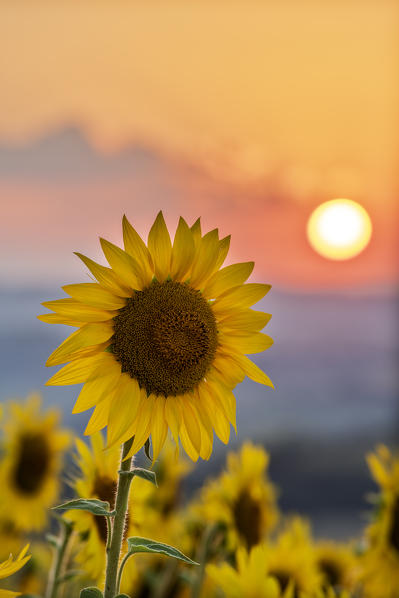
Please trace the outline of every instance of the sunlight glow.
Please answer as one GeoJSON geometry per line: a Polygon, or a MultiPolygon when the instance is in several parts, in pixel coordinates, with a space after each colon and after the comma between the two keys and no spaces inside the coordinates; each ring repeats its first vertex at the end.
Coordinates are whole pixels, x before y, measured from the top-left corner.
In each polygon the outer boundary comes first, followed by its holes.
{"type": "Polygon", "coordinates": [[[360,204],[348,199],[335,199],[322,204],[315,209],[308,220],[307,230],[308,240],[317,253],[325,257],[336,260],[344,260],[349,259],[361,253],[370,241],[372,230],[371,220],[367,212],[360,204]]]}

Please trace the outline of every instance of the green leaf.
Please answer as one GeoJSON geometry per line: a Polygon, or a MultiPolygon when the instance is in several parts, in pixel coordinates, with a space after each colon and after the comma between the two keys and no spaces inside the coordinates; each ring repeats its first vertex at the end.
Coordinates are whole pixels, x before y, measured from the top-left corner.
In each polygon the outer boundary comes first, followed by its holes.
{"type": "Polygon", "coordinates": [[[114,598],[131,598],[126,594],[119,594],[114,598]]]}
{"type": "Polygon", "coordinates": [[[118,471],[119,475],[126,476],[128,476],[132,478],[135,476],[139,477],[148,481],[152,483],[156,486],[158,486],[156,477],[156,473],[154,471],[148,470],[141,468],[133,468],[132,470],[128,471],[118,471]]]}
{"type": "Polygon", "coordinates": [[[103,594],[98,588],[94,587],[87,587],[80,592],[80,598],[103,598],[103,594]]]}
{"type": "Polygon", "coordinates": [[[85,499],[81,498],[67,502],[52,508],[54,509],[63,510],[82,510],[90,512],[95,515],[101,516],[112,517],[115,515],[115,511],[110,511],[110,506],[109,502],[96,499],[85,499]]]}
{"type": "Polygon", "coordinates": [[[152,458],[150,454],[150,442],[149,438],[148,438],[145,443],[144,448],[145,454],[150,461],[152,462],[153,459],[152,458]]]}
{"type": "Polygon", "coordinates": [[[132,537],[127,539],[128,545],[128,553],[131,555],[138,553],[150,553],[161,554],[178,559],[192,565],[198,565],[200,564],[193,561],[177,549],[169,545],[155,541],[155,540],[139,537],[132,537]]]}

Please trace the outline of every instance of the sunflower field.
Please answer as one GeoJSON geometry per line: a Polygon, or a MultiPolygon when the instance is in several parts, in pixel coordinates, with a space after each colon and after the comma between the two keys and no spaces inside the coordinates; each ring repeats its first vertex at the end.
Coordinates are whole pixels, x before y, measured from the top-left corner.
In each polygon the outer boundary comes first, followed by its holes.
{"type": "Polygon", "coordinates": [[[0,494],[0,598],[22,595],[31,598],[389,598],[399,598],[399,459],[383,444],[366,457],[371,475],[379,487],[362,534],[346,543],[312,537],[311,522],[297,514],[283,512],[279,505],[280,490],[269,477],[270,456],[264,447],[245,440],[240,449],[229,452],[221,474],[206,479],[201,488],[188,494],[184,481],[200,459],[211,459],[214,435],[227,445],[232,427],[237,432],[234,388],[246,377],[273,389],[271,379],[246,356],[270,348],[273,339],[261,332],[272,316],[251,308],[271,289],[269,284],[246,283],[255,263],[249,262],[222,266],[229,250],[230,237],[220,239],[217,228],[203,235],[199,219],[190,227],[181,217],[172,242],[161,212],[150,230],[147,245],[124,216],[123,223],[124,250],[101,238],[101,244],[109,268],[77,253],[92,277],[92,282],[63,286],[68,297],[42,303],[51,312],[37,316],[46,323],[70,325],[75,331],[48,357],[47,366],[63,366],[46,382],[49,386],[83,384],[72,412],[79,413],[94,408],[82,439],[63,427],[58,409],[45,409],[39,394],[7,402],[1,412],[0,494]]]}

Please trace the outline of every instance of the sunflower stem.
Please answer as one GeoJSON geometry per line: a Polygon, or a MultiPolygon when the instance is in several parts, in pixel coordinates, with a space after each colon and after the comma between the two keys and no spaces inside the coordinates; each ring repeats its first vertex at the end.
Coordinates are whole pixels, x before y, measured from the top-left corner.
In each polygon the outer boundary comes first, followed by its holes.
{"type": "Polygon", "coordinates": [[[59,519],[61,526],[58,542],[56,547],[52,564],[49,574],[48,583],[46,593],[46,598],[56,598],[58,593],[59,586],[63,583],[62,577],[65,572],[66,563],[68,554],[67,549],[72,534],[73,528],[71,524],[61,519],[59,519]]]}
{"type": "MultiPolygon", "coordinates": [[[[117,581],[120,556],[128,504],[128,500],[131,481],[131,476],[123,475],[121,472],[119,475],[115,506],[116,512],[112,529],[112,534],[107,551],[107,559],[104,598],[114,598],[117,592],[117,581]]],[[[130,471],[132,462],[132,458],[125,459],[132,445],[133,438],[123,444],[120,471],[123,472],[130,471]]]]}
{"type": "Polygon", "coordinates": [[[209,554],[209,549],[214,537],[216,530],[214,526],[210,526],[205,529],[201,542],[198,548],[196,557],[196,561],[200,563],[197,576],[192,588],[192,598],[200,598],[202,588],[204,580],[205,574],[205,570],[209,554]]]}

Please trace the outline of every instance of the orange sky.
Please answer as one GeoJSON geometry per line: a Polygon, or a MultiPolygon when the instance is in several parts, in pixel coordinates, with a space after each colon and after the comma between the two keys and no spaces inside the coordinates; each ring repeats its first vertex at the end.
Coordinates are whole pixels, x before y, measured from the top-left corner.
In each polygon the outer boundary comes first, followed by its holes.
{"type": "MultiPolygon", "coordinates": [[[[395,171],[397,156],[398,105],[397,2],[385,0],[279,1],[275,0],[155,1],[89,1],[1,0],[0,5],[0,146],[20,146],[76,122],[100,151],[116,152],[129,145],[147,146],[171,163],[197,168],[205,182],[182,175],[179,185],[187,184],[188,212],[201,211],[201,187],[209,191],[214,200],[205,217],[224,218],[237,233],[243,247],[272,252],[280,269],[286,270],[282,283],[299,285],[303,275],[296,267],[287,268],[285,261],[294,255],[305,262],[307,281],[322,281],[327,263],[310,251],[304,237],[304,223],[313,206],[332,197],[351,197],[367,206],[375,223],[375,238],[365,254],[340,268],[329,263],[328,277],[336,283],[354,278],[365,281],[370,273],[373,281],[393,279],[394,271],[394,207],[397,194],[395,171]],[[262,229],[273,226],[266,246],[262,229]],[[225,208],[228,192],[232,197],[228,215],[225,208]],[[276,196],[275,206],[271,206],[270,193],[276,196]]],[[[2,183],[0,176],[0,200],[11,217],[5,233],[8,239],[32,196],[44,209],[49,195],[48,185],[21,189],[20,181],[2,183]]],[[[88,191],[83,185],[79,192],[80,202],[88,191]]],[[[178,200],[171,210],[172,215],[181,207],[178,200]]],[[[68,194],[58,188],[54,192],[66,198],[68,194]]],[[[57,219],[46,224],[57,229],[57,219]]],[[[103,206],[110,206],[106,195],[103,206]]],[[[152,211],[159,206],[154,200],[152,211]]]]}

